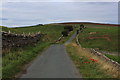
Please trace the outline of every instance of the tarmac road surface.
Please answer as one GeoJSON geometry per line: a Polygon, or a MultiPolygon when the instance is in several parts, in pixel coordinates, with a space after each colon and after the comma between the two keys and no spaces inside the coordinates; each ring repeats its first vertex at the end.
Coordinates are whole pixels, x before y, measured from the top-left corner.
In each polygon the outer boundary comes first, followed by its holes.
{"type": "MultiPolygon", "coordinates": [[[[53,44],[55,45],[51,45],[46,51],[41,54],[43,55],[38,56],[33,62],[27,69],[27,73],[22,75],[21,78],[81,78],[81,77],[78,70],[77,70],[75,66],[70,58],[67,53],[64,45],[62,44],[53,44]]],[[[76,35],[76,33],[71,36],[71,38],[65,43],[69,43],[76,35]]]]}

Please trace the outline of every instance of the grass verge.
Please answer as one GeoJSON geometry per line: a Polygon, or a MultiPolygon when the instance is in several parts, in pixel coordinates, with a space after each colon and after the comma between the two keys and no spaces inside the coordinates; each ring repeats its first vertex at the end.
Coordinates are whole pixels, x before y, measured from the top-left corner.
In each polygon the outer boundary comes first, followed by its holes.
{"type": "Polygon", "coordinates": [[[107,63],[103,60],[92,54],[86,50],[81,48],[77,45],[75,44],[77,43],[72,43],[67,45],[66,44],[66,48],[68,53],[78,69],[79,69],[79,71],[83,78],[85,78],[87,80],[91,78],[114,78],[118,77],[118,73],[115,71],[118,70],[114,68],[114,70],[112,69],[113,67],[111,64],[107,63]]]}
{"type": "Polygon", "coordinates": [[[23,65],[28,63],[35,58],[38,54],[39,53],[41,52],[51,44],[48,42],[40,42],[34,46],[30,46],[23,49],[23,48],[16,51],[14,51],[10,53],[4,57],[3,58],[3,64],[2,65],[3,69],[1,70],[3,70],[2,75],[3,79],[8,78],[13,78],[15,74],[21,71],[23,66],[23,65]]]}

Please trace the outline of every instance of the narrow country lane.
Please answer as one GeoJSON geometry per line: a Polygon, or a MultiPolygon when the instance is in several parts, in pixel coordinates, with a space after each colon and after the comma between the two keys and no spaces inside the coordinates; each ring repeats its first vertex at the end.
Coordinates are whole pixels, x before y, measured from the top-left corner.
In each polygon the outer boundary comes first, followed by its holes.
{"type": "MultiPolygon", "coordinates": [[[[38,56],[28,68],[27,71],[27,73],[22,75],[21,78],[81,78],[81,77],[78,71],[73,63],[69,57],[65,49],[65,46],[61,44],[53,44],[55,45],[51,45],[46,51],[41,54],[43,55],[38,56]]],[[[74,33],[66,43],[68,43],[76,36],[76,32],[75,35],[74,33]]]]}

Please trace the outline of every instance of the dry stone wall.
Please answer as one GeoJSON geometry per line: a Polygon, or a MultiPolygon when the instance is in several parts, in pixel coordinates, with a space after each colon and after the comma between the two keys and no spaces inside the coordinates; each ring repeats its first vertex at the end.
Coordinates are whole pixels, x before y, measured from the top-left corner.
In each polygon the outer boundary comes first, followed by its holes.
{"type": "MultiPolygon", "coordinates": [[[[94,49],[90,48],[89,51],[93,54],[101,58],[102,59],[103,59],[107,62],[113,65],[115,66],[113,67],[115,67],[119,70],[116,71],[119,72],[120,70],[120,64],[118,62],[114,61],[111,59],[110,59],[104,55],[100,52],[99,52],[94,49]]],[[[76,37],[76,42],[81,48],[81,46],[78,40],[78,34],[76,37]]],[[[113,68],[113,69],[114,69],[115,68],[113,68]]]]}
{"type": "Polygon", "coordinates": [[[12,48],[21,47],[28,45],[34,44],[38,42],[42,37],[43,36],[45,36],[43,34],[39,33],[37,33],[33,35],[29,35],[19,34],[15,34],[6,32],[2,32],[2,49],[8,49],[12,48]]]}
{"type": "Polygon", "coordinates": [[[92,54],[93,54],[100,57],[105,60],[105,61],[110,63],[114,65],[116,67],[120,67],[120,64],[118,62],[114,61],[111,59],[110,59],[101,53],[97,51],[96,50],[91,48],[90,50],[92,54]]]}

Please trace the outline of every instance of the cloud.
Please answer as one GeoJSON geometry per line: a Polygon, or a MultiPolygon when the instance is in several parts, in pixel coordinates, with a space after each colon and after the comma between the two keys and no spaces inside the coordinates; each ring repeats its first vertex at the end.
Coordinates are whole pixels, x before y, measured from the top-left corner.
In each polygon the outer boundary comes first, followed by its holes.
{"type": "Polygon", "coordinates": [[[118,15],[118,3],[116,2],[60,2],[50,2],[52,3],[46,2],[16,2],[13,2],[9,3],[4,3],[3,6],[2,14],[3,12],[2,18],[6,18],[9,20],[4,20],[2,24],[0,25],[8,25],[6,26],[19,25],[23,26],[26,25],[30,25],[42,23],[45,24],[53,22],[57,22],[72,21],[93,21],[97,22],[112,23],[116,23],[117,25],[118,15]]]}
{"type": "Polygon", "coordinates": [[[119,2],[119,0],[5,0],[2,2],[119,2]]]}
{"type": "Polygon", "coordinates": [[[0,18],[0,20],[9,20],[6,18],[0,18]]]}

